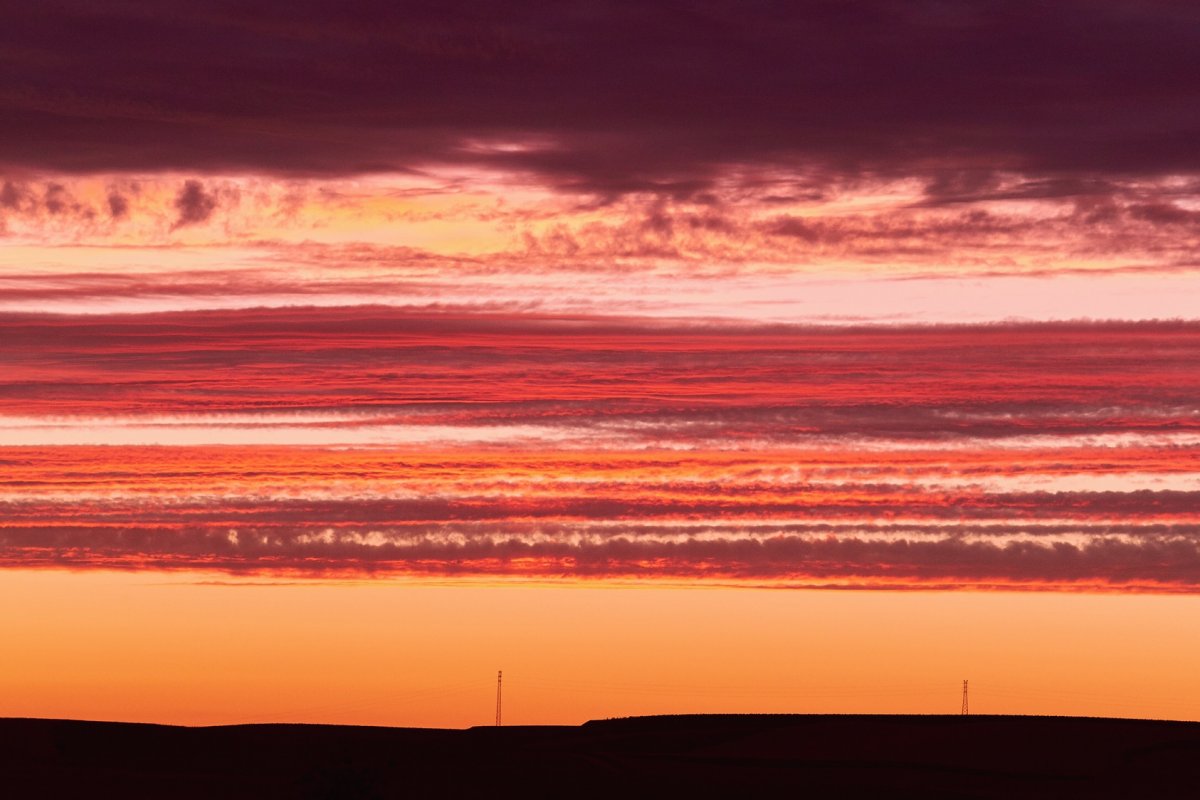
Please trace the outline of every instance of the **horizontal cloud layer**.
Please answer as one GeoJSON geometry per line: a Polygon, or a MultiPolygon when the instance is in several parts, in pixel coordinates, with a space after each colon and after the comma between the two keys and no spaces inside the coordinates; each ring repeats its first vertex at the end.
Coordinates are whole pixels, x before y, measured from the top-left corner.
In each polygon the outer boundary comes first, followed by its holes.
{"type": "Polygon", "coordinates": [[[299,532],[269,528],[212,529],[153,525],[98,531],[85,526],[32,527],[8,526],[0,530],[0,566],[218,570],[241,574],[281,573],[313,576],[358,574],[581,578],[699,579],[850,588],[1022,588],[1181,592],[1200,591],[1200,535],[1195,524],[1162,533],[1111,534],[1078,532],[1070,538],[1021,538],[1002,534],[981,538],[964,536],[952,529],[933,533],[880,527],[867,536],[853,529],[828,529],[819,535],[721,526],[674,526],[666,532],[607,527],[596,531],[580,525],[481,527],[459,524],[449,529],[401,530],[316,529],[299,532]]]}
{"type": "MultiPolygon", "coordinates": [[[[526,2],[511,4],[460,2],[420,7],[379,2],[356,4],[354,11],[317,2],[259,3],[235,7],[217,2],[96,4],[72,0],[32,13],[12,7],[0,19],[7,89],[0,98],[0,148],[10,166],[71,171],[126,170],[255,171],[326,173],[411,170],[435,162],[533,173],[556,185],[606,193],[651,189],[681,195],[703,193],[728,166],[787,166],[811,177],[780,193],[818,191],[823,175],[870,171],[925,175],[930,198],[955,198],[989,192],[997,165],[1046,176],[1045,191],[1075,191],[1099,174],[1200,172],[1194,137],[1200,124],[1194,93],[1200,18],[1190,3],[1068,2],[1054,5],[1026,2],[772,4],[592,3],[582,6],[526,2]]],[[[178,223],[188,225],[209,213],[203,193],[181,195],[178,223]]]]}
{"type": "Polygon", "coordinates": [[[375,307],[261,309],[138,315],[7,315],[0,318],[6,367],[1,388],[0,560],[9,565],[213,569],[236,573],[401,574],[683,579],[839,586],[988,586],[1183,591],[1200,589],[1200,419],[1196,413],[1200,327],[1190,322],[813,327],[375,307]]]}
{"type": "Polygon", "coordinates": [[[617,436],[629,441],[684,444],[715,440],[741,444],[792,442],[828,436],[936,438],[1111,434],[1186,434],[1200,431],[1193,401],[1200,389],[1200,325],[1184,322],[846,328],[712,324],[362,307],[272,309],[83,317],[0,315],[6,370],[0,378],[0,411],[11,416],[69,417],[216,414],[251,412],[347,412],[356,415],[338,425],[450,426],[538,425],[568,429],[583,438],[617,436]]]}

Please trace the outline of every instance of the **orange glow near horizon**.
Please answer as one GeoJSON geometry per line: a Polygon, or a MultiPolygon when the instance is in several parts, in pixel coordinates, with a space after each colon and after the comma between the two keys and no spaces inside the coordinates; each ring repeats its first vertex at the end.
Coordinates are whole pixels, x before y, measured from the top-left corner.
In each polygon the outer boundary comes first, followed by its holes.
{"type": "Polygon", "coordinates": [[[1090,715],[1179,719],[1200,718],[1200,700],[1186,689],[1200,668],[1200,646],[1190,632],[1200,597],[910,592],[840,592],[636,586],[388,581],[271,583],[212,581],[215,576],[9,570],[0,584],[0,602],[26,610],[0,619],[0,632],[10,654],[0,666],[1,716],[71,717],[197,725],[279,721],[459,728],[489,723],[496,668],[505,673],[505,720],[511,724],[576,724],[593,718],[656,713],[956,713],[960,679],[970,678],[973,713],[1090,715]]]}

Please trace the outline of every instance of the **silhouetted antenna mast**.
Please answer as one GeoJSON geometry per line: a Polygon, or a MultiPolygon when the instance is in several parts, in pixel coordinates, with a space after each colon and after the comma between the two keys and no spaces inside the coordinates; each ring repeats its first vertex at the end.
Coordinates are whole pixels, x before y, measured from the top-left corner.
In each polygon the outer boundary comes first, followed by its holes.
{"type": "Polygon", "coordinates": [[[495,719],[495,726],[501,726],[502,722],[502,718],[501,714],[502,710],[502,671],[498,671],[497,678],[496,706],[495,719]]]}
{"type": "Polygon", "coordinates": [[[968,707],[968,682],[965,678],[962,683],[962,696],[961,715],[968,715],[969,712],[968,707]]]}

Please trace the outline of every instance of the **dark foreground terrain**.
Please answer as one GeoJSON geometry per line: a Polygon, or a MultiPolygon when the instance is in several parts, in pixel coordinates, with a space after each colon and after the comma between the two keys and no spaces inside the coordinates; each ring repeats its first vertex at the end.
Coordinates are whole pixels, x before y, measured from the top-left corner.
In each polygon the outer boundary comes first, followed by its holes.
{"type": "Polygon", "coordinates": [[[0,793],[7,797],[218,798],[559,797],[692,795],[743,797],[786,791],[791,797],[964,798],[1200,798],[1200,724],[1084,718],[970,716],[711,716],[632,718],[589,722],[581,726],[478,728],[466,730],[404,729],[304,725],[252,725],[202,728],[28,719],[0,719],[0,793]]]}

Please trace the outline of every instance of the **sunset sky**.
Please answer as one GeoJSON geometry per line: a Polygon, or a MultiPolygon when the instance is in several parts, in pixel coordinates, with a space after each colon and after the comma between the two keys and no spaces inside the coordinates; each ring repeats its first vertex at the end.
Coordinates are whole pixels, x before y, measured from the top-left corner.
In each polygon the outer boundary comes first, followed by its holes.
{"type": "Polygon", "coordinates": [[[0,715],[207,723],[296,721],[463,727],[492,721],[496,670],[505,669],[505,721],[560,724],[635,713],[735,711],[956,713],[963,678],[970,678],[972,711],[1200,719],[1200,59],[1200,6],[1182,0],[649,3],[163,2],[67,0],[0,10],[0,683],[0,715]]]}

